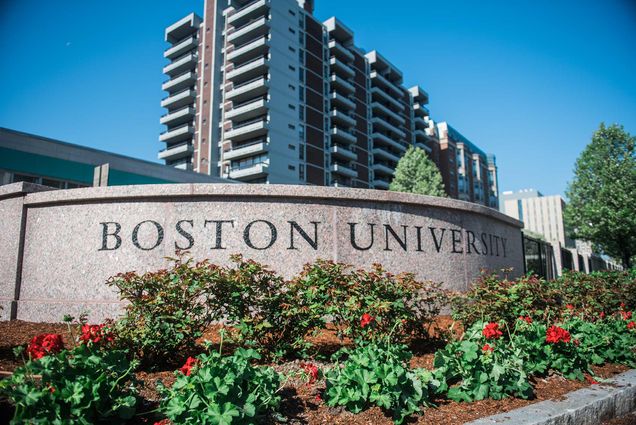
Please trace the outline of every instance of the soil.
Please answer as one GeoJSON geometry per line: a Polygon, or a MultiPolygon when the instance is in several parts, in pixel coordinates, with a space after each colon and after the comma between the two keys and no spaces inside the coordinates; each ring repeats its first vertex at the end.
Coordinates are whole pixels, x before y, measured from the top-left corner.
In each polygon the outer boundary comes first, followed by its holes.
{"type": "MultiPolygon", "coordinates": [[[[460,403],[447,400],[435,400],[436,408],[426,408],[420,417],[414,416],[410,423],[450,425],[460,424],[483,417],[508,411],[548,399],[557,400],[562,399],[567,393],[590,385],[589,381],[570,381],[556,375],[535,381],[536,399],[526,400],[510,398],[498,401],[486,400],[470,403],[460,403]]],[[[283,398],[281,412],[288,420],[288,424],[320,424],[373,425],[392,424],[391,419],[383,414],[379,408],[372,408],[355,416],[339,408],[329,408],[320,399],[320,395],[324,388],[324,383],[320,381],[310,385],[298,378],[292,378],[286,382],[281,392],[283,398]]],[[[11,372],[23,362],[14,359],[13,347],[27,344],[33,336],[44,333],[58,333],[64,335],[66,345],[71,341],[66,324],[33,323],[20,321],[0,322],[0,372],[11,372]]],[[[168,386],[174,382],[174,373],[171,367],[169,370],[141,371],[135,375],[140,382],[140,394],[143,399],[142,410],[147,412],[156,408],[159,396],[156,391],[156,383],[159,379],[168,386]]],[[[410,366],[432,368],[434,352],[442,343],[441,339],[415,344],[410,348],[415,353],[410,366]]],[[[329,330],[311,339],[325,358],[344,345],[349,345],[349,340],[342,343],[336,338],[333,331],[329,330]]],[[[609,378],[629,369],[625,366],[609,364],[602,367],[594,367],[594,373],[601,378],[609,378]]],[[[288,373],[302,370],[301,361],[295,360],[272,366],[279,372],[288,373]]],[[[0,423],[8,423],[11,416],[11,406],[0,400],[0,423]]],[[[446,317],[440,317],[432,334],[441,335],[452,321],[446,317]]],[[[202,339],[208,339],[216,346],[219,342],[218,327],[210,327],[202,339]]],[[[608,422],[605,425],[624,425],[636,423],[635,417],[631,415],[608,422]]],[[[140,416],[135,424],[151,424],[160,419],[151,415],[140,416]]],[[[320,361],[313,361],[320,368],[328,364],[320,361]]]]}

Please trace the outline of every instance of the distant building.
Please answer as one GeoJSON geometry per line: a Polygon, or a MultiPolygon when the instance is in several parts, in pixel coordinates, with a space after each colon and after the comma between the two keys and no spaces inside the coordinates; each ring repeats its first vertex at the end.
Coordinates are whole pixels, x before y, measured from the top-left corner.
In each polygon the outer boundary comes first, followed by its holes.
{"type": "MultiPolygon", "coordinates": [[[[169,62],[162,71],[168,76],[162,87],[168,94],[160,103],[168,112],[159,121],[168,128],[158,137],[167,146],[158,155],[167,165],[220,177],[227,177],[250,183],[305,184],[363,188],[388,189],[399,159],[411,145],[421,147],[440,168],[450,197],[458,198],[454,146],[451,162],[447,157],[448,151],[441,148],[438,132],[427,108],[430,96],[419,86],[408,88],[398,67],[377,51],[367,52],[355,44],[353,31],[335,17],[320,23],[313,15],[313,0],[206,0],[202,18],[193,13],[171,25],[164,31],[169,47],[163,55],[169,62]]],[[[495,161],[469,142],[461,146],[476,172],[465,176],[465,194],[459,198],[497,208],[498,203],[495,161]]]]}
{"type": "Polygon", "coordinates": [[[567,236],[566,228],[564,223],[563,214],[566,204],[563,198],[559,195],[547,196],[543,196],[538,190],[532,189],[525,189],[517,192],[507,191],[502,193],[501,198],[501,211],[510,216],[524,222],[525,228],[544,236],[547,241],[552,242],[557,242],[566,247],[575,248],[575,242],[567,236]]]}
{"type": "Polygon", "coordinates": [[[0,128],[0,185],[18,182],[29,182],[62,189],[92,186],[175,183],[215,183],[220,182],[229,183],[229,181],[211,176],[181,170],[163,165],[60,141],[4,128],[0,128]]]}
{"type": "Polygon", "coordinates": [[[494,155],[488,155],[447,123],[441,121],[437,126],[439,138],[439,167],[442,173],[447,193],[452,197],[466,201],[481,204],[495,209],[499,209],[498,181],[496,161],[494,155]]]}

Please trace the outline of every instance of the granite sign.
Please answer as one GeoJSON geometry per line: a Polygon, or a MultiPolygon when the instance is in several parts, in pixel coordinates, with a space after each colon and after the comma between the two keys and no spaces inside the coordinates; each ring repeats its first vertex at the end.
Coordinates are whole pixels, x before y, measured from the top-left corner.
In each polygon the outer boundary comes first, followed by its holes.
{"type": "Polygon", "coordinates": [[[143,272],[166,267],[176,250],[186,250],[195,260],[208,259],[214,263],[227,264],[231,254],[237,253],[266,264],[288,278],[298,273],[306,263],[322,258],[364,267],[379,263],[392,272],[414,272],[418,278],[440,281],[449,289],[465,290],[482,269],[512,268],[515,275],[524,272],[520,223],[491,209],[454,200],[368,190],[296,186],[236,185],[163,185],[53,190],[27,184],[15,184],[0,188],[0,210],[5,218],[0,225],[0,243],[7,248],[0,258],[0,315],[28,320],[58,321],[62,315],[88,310],[93,321],[117,315],[122,306],[117,297],[104,283],[111,275],[132,270],[143,272]]]}

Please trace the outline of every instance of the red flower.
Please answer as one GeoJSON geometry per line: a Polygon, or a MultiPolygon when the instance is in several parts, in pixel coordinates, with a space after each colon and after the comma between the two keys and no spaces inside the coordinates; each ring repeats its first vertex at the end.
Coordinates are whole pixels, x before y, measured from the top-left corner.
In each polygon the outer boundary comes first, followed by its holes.
{"type": "Polygon", "coordinates": [[[572,310],[574,309],[574,305],[572,304],[567,304],[566,307],[568,310],[572,310]]]}
{"type": "Polygon", "coordinates": [[[625,320],[631,319],[632,315],[632,314],[631,310],[630,312],[621,312],[622,318],[625,320]]]}
{"type": "Polygon", "coordinates": [[[27,348],[27,352],[32,359],[39,359],[49,354],[54,354],[59,352],[64,349],[62,336],[58,334],[44,334],[33,337],[27,348]]]}
{"type": "Polygon", "coordinates": [[[318,379],[319,375],[319,369],[313,364],[301,363],[300,365],[309,376],[309,380],[308,384],[312,384],[318,379]]]}
{"type": "Polygon", "coordinates": [[[197,359],[189,356],[185,364],[178,370],[186,376],[190,376],[192,370],[197,364],[198,366],[198,361],[197,359]]]}
{"type": "Polygon", "coordinates": [[[160,421],[154,423],[153,425],[169,425],[170,423],[169,419],[164,419],[160,421]]]}
{"type": "Polygon", "coordinates": [[[591,376],[585,375],[585,380],[586,378],[587,382],[593,385],[595,384],[599,384],[599,382],[598,382],[593,378],[591,376]]]}
{"type": "Polygon", "coordinates": [[[319,394],[318,393],[315,397],[315,401],[319,403],[323,402],[322,401],[321,395],[319,394]]]}
{"type": "Polygon", "coordinates": [[[625,308],[626,304],[623,302],[620,303],[620,308],[623,309],[625,308]]]}
{"type": "Polygon", "coordinates": [[[492,352],[494,351],[494,347],[490,346],[489,344],[486,344],[482,347],[482,351],[485,352],[492,352]]]}
{"type": "Polygon", "coordinates": [[[600,319],[604,319],[606,315],[604,312],[601,312],[599,315],[600,319]]]}
{"type": "Polygon", "coordinates": [[[533,322],[532,318],[529,316],[520,316],[518,319],[522,321],[524,321],[529,324],[532,324],[533,322]]]}
{"type": "Polygon", "coordinates": [[[546,342],[555,344],[561,342],[567,343],[570,342],[571,337],[569,332],[566,330],[557,326],[552,326],[547,330],[546,335],[546,342]]]}
{"type": "Polygon", "coordinates": [[[91,343],[96,344],[102,342],[112,342],[114,338],[112,334],[109,330],[103,328],[106,326],[104,324],[98,325],[92,325],[84,324],[81,329],[81,334],[79,338],[82,344],[86,344],[91,343]]]}
{"type": "Polygon", "coordinates": [[[579,346],[580,345],[580,341],[578,339],[574,339],[573,342],[576,346],[579,346]]]}
{"type": "Polygon", "coordinates": [[[503,334],[499,329],[499,327],[497,323],[488,323],[484,328],[482,332],[486,339],[496,339],[502,336],[503,334]]]}
{"type": "Polygon", "coordinates": [[[360,323],[361,327],[363,328],[367,326],[372,323],[375,319],[374,317],[367,313],[364,313],[361,318],[360,323]]]}
{"type": "Polygon", "coordinates": [[[636,329],[636,322],[632,321],[627,324],[627,329],[636,329]]]}

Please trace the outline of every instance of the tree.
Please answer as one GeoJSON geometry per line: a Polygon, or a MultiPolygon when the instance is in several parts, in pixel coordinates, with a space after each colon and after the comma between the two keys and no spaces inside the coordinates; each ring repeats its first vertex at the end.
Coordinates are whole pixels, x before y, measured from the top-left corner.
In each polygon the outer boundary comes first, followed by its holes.
{"type": "Polygon", "coordinates": [[[441,197],[446,197],[442,177],[439,170],[433,161],[428,158],[426,152],[422,149],[411,146],[400,160],[396,168],[394,177],[389,188],[392,191],[406,192],[441,197]]]}
{"type": "Polygon", "coordinates": [[[636,253],[636,139],[624,130],[623,127],[615,124],[607,127],[602,123],[593,136],[592,141],[584,150],[576,162],[573,181],[569,184],[566,194],[569,199],[569,204],[565,211],[566,224],[570,227],[575,238],[589,241],[603,250],[605,254],[621,259],[625,268],[631,268],[632,258],[636,253]]]}

